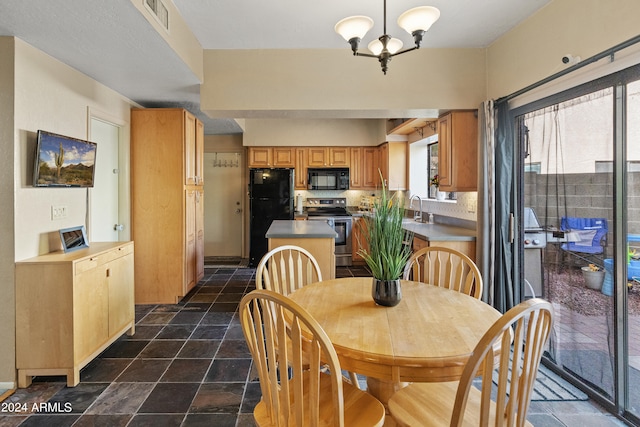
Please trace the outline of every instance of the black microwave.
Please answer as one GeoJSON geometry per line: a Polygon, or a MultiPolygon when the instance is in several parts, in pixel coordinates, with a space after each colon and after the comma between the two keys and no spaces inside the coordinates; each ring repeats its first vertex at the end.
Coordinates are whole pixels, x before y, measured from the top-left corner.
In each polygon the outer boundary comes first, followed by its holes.
{"type": "Polygon", "coordinates": [[[349,190],[349,168],[308,168],[308,190],[349,190]]]}

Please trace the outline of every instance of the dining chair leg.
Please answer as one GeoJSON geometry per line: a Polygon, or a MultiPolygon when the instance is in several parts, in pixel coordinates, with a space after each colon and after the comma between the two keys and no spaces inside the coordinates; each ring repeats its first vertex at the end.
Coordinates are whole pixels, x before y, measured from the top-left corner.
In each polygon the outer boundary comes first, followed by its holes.
{"type": "Polygon", "coordinates": [[[360,389],[361,388],[358,381],[357,374],[354,372],[349,371],[348,373],[351,383],[356,387],[360,389]]]}

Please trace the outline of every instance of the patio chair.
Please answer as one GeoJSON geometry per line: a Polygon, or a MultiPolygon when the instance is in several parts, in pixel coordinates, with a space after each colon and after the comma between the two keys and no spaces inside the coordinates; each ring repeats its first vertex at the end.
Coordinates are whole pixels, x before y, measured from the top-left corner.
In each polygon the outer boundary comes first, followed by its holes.
{"type": "Polygon", "coordinates": [[[607,235],[608,231],[607,220],[603,218],[562,217],[560,226],[562,231],[566,233],[571,233],[567,242],[561,245],[562,250],[586,262],[595,264],[602,268],[605,267],[603,263],[606,256],[607,235]]]}
{"type": "Polygon", "coordinates": [[[382,426],[385,418],[385,407],[370,394],[348,383],[343,381],[339,359],[331,341],[317,321],[303,308],[291,299],[276,292],[265,290],[254,290],[245,296],[240,303],[240,319],[244,335],[258,373],[262,396],[253,412],[256,426],[315,426],[320,425],[343,426],[382,426]],[[324,363],[328,368],[328,374],[319,369],[324,363]]]}

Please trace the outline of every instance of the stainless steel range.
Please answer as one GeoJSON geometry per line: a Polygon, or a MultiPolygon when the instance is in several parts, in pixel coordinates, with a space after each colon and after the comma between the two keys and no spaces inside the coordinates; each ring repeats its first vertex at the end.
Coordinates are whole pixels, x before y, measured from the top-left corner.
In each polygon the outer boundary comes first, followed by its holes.
{"type": "Polygon", "coordinates": [[[544,292],[543,289],[542,250],[546,247],[547,241],[547,233],[540,224],[533,208],[524,208],[524,218],[523,222],[524,234],[523,247],[524,245],[524,268],[525,286],[524,293],[525,297],[543,297],[544,292]]]}
{"type": "Polygon", "coordinates": [[[325,221],[336,231],[337,235],[335,243],[335,248],[336,266],[352,266],[352,218],[346,208],[347,205],[346,198],[307,198],[306,207],[306,212],[309,220],[321,220],[325,221]]]}

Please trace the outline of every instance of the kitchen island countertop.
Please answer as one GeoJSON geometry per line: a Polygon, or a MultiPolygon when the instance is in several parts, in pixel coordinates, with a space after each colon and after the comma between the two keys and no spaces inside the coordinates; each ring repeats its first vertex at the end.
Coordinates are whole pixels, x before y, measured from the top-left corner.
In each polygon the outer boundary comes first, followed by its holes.
{"type": "Polygon", "coordinates": [[[322,221],[278,220],[274,220],[268,230],[265,236],[269,239],[274,238],[337,238],[337,233],[326,222],[322,221]]]}

